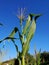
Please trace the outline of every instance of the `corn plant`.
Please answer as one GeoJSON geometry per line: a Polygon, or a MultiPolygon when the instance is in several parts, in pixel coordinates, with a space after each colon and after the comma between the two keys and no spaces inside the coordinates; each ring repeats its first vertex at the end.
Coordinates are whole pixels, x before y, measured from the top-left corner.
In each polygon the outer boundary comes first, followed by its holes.
{"type": "Polygon", "coordinates": [[[40,58],[41,54],[41,48],[38,53],[35,47],[34,49],[35,54],[34,59],[35,60],[34,65],[40,65],[41,63],[41,56],[40,58]]]}
{"type": "Polygon", "coordinates": [[[38,14],[29,14],[27,20],[26,18],[26,22],[24,23],[26,23],[24,27],[23,24],[23,18],[24,20],[22,13],[22,11],[20,17],[19,15],[21,29],[21,34],[20,31],[16,26],[14,29],[10,34],[9,36],[0,41],[0,43],[3,41],[8,39],[9,41],[11,39],[15,46],[18,53],[18,59],[20,64],[18,65],[25,65],[25,56],[29,49],[30,43],[31,40],[34,35],[36,28],[36,19],[42,15],[38,14]],[[14,39],[18,40],[17,39],[19,40],[20,38],[20,40],[22,47],[22,51],[20,52],[18,51],[18,47],[15,43],[14,39]],[[14,36],[18,31],[19,37],[19,38],[15,38],[14,36]]]}

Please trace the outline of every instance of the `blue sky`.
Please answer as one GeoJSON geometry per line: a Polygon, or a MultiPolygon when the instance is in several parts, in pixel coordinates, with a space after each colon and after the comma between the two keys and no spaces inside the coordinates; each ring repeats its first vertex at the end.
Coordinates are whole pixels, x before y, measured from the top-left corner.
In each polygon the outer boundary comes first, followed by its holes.
{"type": "MultiPolygon", "coordinates": [[[[2,28],[0,25],[0,40],[3,39],[3,38],[8,36],[15,26],[18,26],[16,27],[20,28],[19,23],[19,21],[17,17],[16,17],[18,10],[18,8],[26,8],[26,12],[27,14],[31,13],[40,14],[38,13],[43,14],[39,19],[38,17],[37,24],[36,31],[34,36],[30,43],[30,46],[29,53],[34,54],[34,45],[36,45],[36,48],[38,52],[40,49],[40,47],[42,52],[45,51],[49,51],[49,46],[48,48],[49,44],[49,0],[0,0],[0,22],[3,23],[4,26],[2,28]]],[[[2,56],[0,55],[2,60],[11,59],[11,58],[15,58],[17,54],[16,53],[15,47],[14,47],[12,42],[10,42],[4,41],[6,42],[2,42],[7,44],[5,44],[5,49],[2,50],[2,51],[6,50],[5,51],[2,56]]],[[[20,51],[21,51],[21,48],[20,41],[17,40],[16,42],[18,46],[20,51]]],[[[0,44],[0,50],[2,48],[2,44],[0,44]]],[[[16,36],[18,36],[17,33],[16,36]]]]}

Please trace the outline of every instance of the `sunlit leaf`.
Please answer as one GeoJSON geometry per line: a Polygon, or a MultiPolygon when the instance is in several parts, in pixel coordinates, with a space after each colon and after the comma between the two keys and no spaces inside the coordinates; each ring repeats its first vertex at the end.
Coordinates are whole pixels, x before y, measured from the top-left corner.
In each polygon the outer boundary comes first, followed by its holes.
{"type": "MultiPolygon", "coordinates": [[[[30,27],[29,31],[27,35],[27,40],[29,43],[32,38],[35,32],[36,28],[36,19],[42,15],[40,14],[36,15],[33,16],[35,16],[32,21],[30,27]]],[[[33,15],[32,13],[31,17],[33,15]]]]}
{"type": "MultiPolygon", "coordinates": [[[[17,33],[15,32],[18,32],[20,41],[22,42],[22,36],[19,31],[17,27],[16,26],[9,36],[10,37],[15,37],[13,36],[17,33]]],[[[13,38],[12,41],[14,42],[13,38]]]]}
{"type": "Polygon", "coordinates": [[[29,42],[33,36],[35,32],[36,28],[36,24],[34,18],[31,24],[30,29],[27,35],[27,41],[29,42]]]}
{"type": "Polygon", "coordinates": [[[27,21],[26,20],[26,24],[23,30],[23,34],[27,34],[26,33],[31,21],[31,18],[29,14],[27,21]]]}
{"type": "Polygon", "coordinates": [[[19,31],[17,27],[15,27],[13,31],[12,31],[10,35],[2,40],[0,40],[0,43],[4,41],[5,40],[10,40],[14,43],[15,42],[14,39],[18,39],[22,40],[22,36],[19,31]],[[20,38],[14,38],[14,36],[16,33],[17,31],[18,33],[20,38]]]}
{"type": "MultiPolygon", "coordinates": [[[[37,15],[32,19],[32,15],[30,14],[32,20],[30,25],[29,28],[29,30],[26,37],[27,40],[23,47],[22,54],[23,55],[27,54],[26,53],[29,49],[29,44],[35,32],[36,28],[36,19],[41,15],[37,15]]],[[[34,15],[33,14],[33,16],[34,16],[34,15]]],[[[26,29],[26,31],[27,31],[27,30],[26,29]]],[[[25,31],[25,33],[26,33],[26,32],[25,31]]]]}
{"type": "Polygon", "coordinates": [[[15,33],[19,30],[18,29],[16,26],[9,36],[10,37],[14,37],[15,33]]]}
{"type": "Polygon", "coordinates": [[[35,22],[37,18],[41,16],[41,14],[30,14],[28,17],[27,22],[26,20],[26,24],[23,30],[23,34],[25,35],[29,29],[29,27],[34,16],[35,22]]]}
{"type": "MultiPolygon", "coordinates": [[[[18,28],[16,26],[10,34],[9,37],[15,37],[13,36],[17,33],[15,32],[18,32],[18,28]]],[[[11,39],[13,42],[14,42],[14,39],[11,39]]],[[[10,39],[9,39],[9,40],[10,40],[10,39]]]]}

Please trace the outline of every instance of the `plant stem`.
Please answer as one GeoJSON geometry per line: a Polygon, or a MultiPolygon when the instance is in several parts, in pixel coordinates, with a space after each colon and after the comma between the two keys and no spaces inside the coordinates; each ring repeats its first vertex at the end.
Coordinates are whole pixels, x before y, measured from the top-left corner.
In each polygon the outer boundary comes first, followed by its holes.
{"type": "Polygon", "coordinates": [[[22,65],[25,65],[25,59],[23,55],[22,58],[22,65]]]}

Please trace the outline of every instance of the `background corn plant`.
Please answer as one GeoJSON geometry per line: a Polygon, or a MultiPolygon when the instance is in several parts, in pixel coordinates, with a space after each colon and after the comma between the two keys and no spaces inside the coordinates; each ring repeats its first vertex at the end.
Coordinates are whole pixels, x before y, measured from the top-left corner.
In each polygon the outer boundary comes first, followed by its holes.
{"type": "Polygon", "coordinates": [[[34,49],[35,54],[34,57],[34,65],[40,65],[41,63],[41,49],[37,52],[36,46],[34,49]]]}
{"type": "Polygon", "coordinates": [[[27,20],[26,18],[26,22],[24,23],[26,23],[24,27],[23,24],[23,17],[22,19],[23,15],[21,14],[19,18],[20,18],[20,22],[21,30],[21,34],[20,31],[17,27],[15,27],[8,37],[7,37],[0,41],[0,43],[3,41],[8,39],[8,40],[12,39],[11,40],[14,44],[16,48],[17,53],[18,53],[17,57],[19,61],[19,65],[25,65],[25,58],[26,52],[27,54],[29,49],[30,43],[30,42],[35,32],[36,28],[36,19],[40,16],[42,15],[38,14],[29,14],[27,20]],[[21,39],[20,40],[22,46],[22,50],[23,51],[19,52],[18,47],[15,43],[15,40],[13,39],[19,39],[17,40],[21,39]],[[14,36],[18,31],[19,37],[20,38],[16,38],[14,36]]]}

